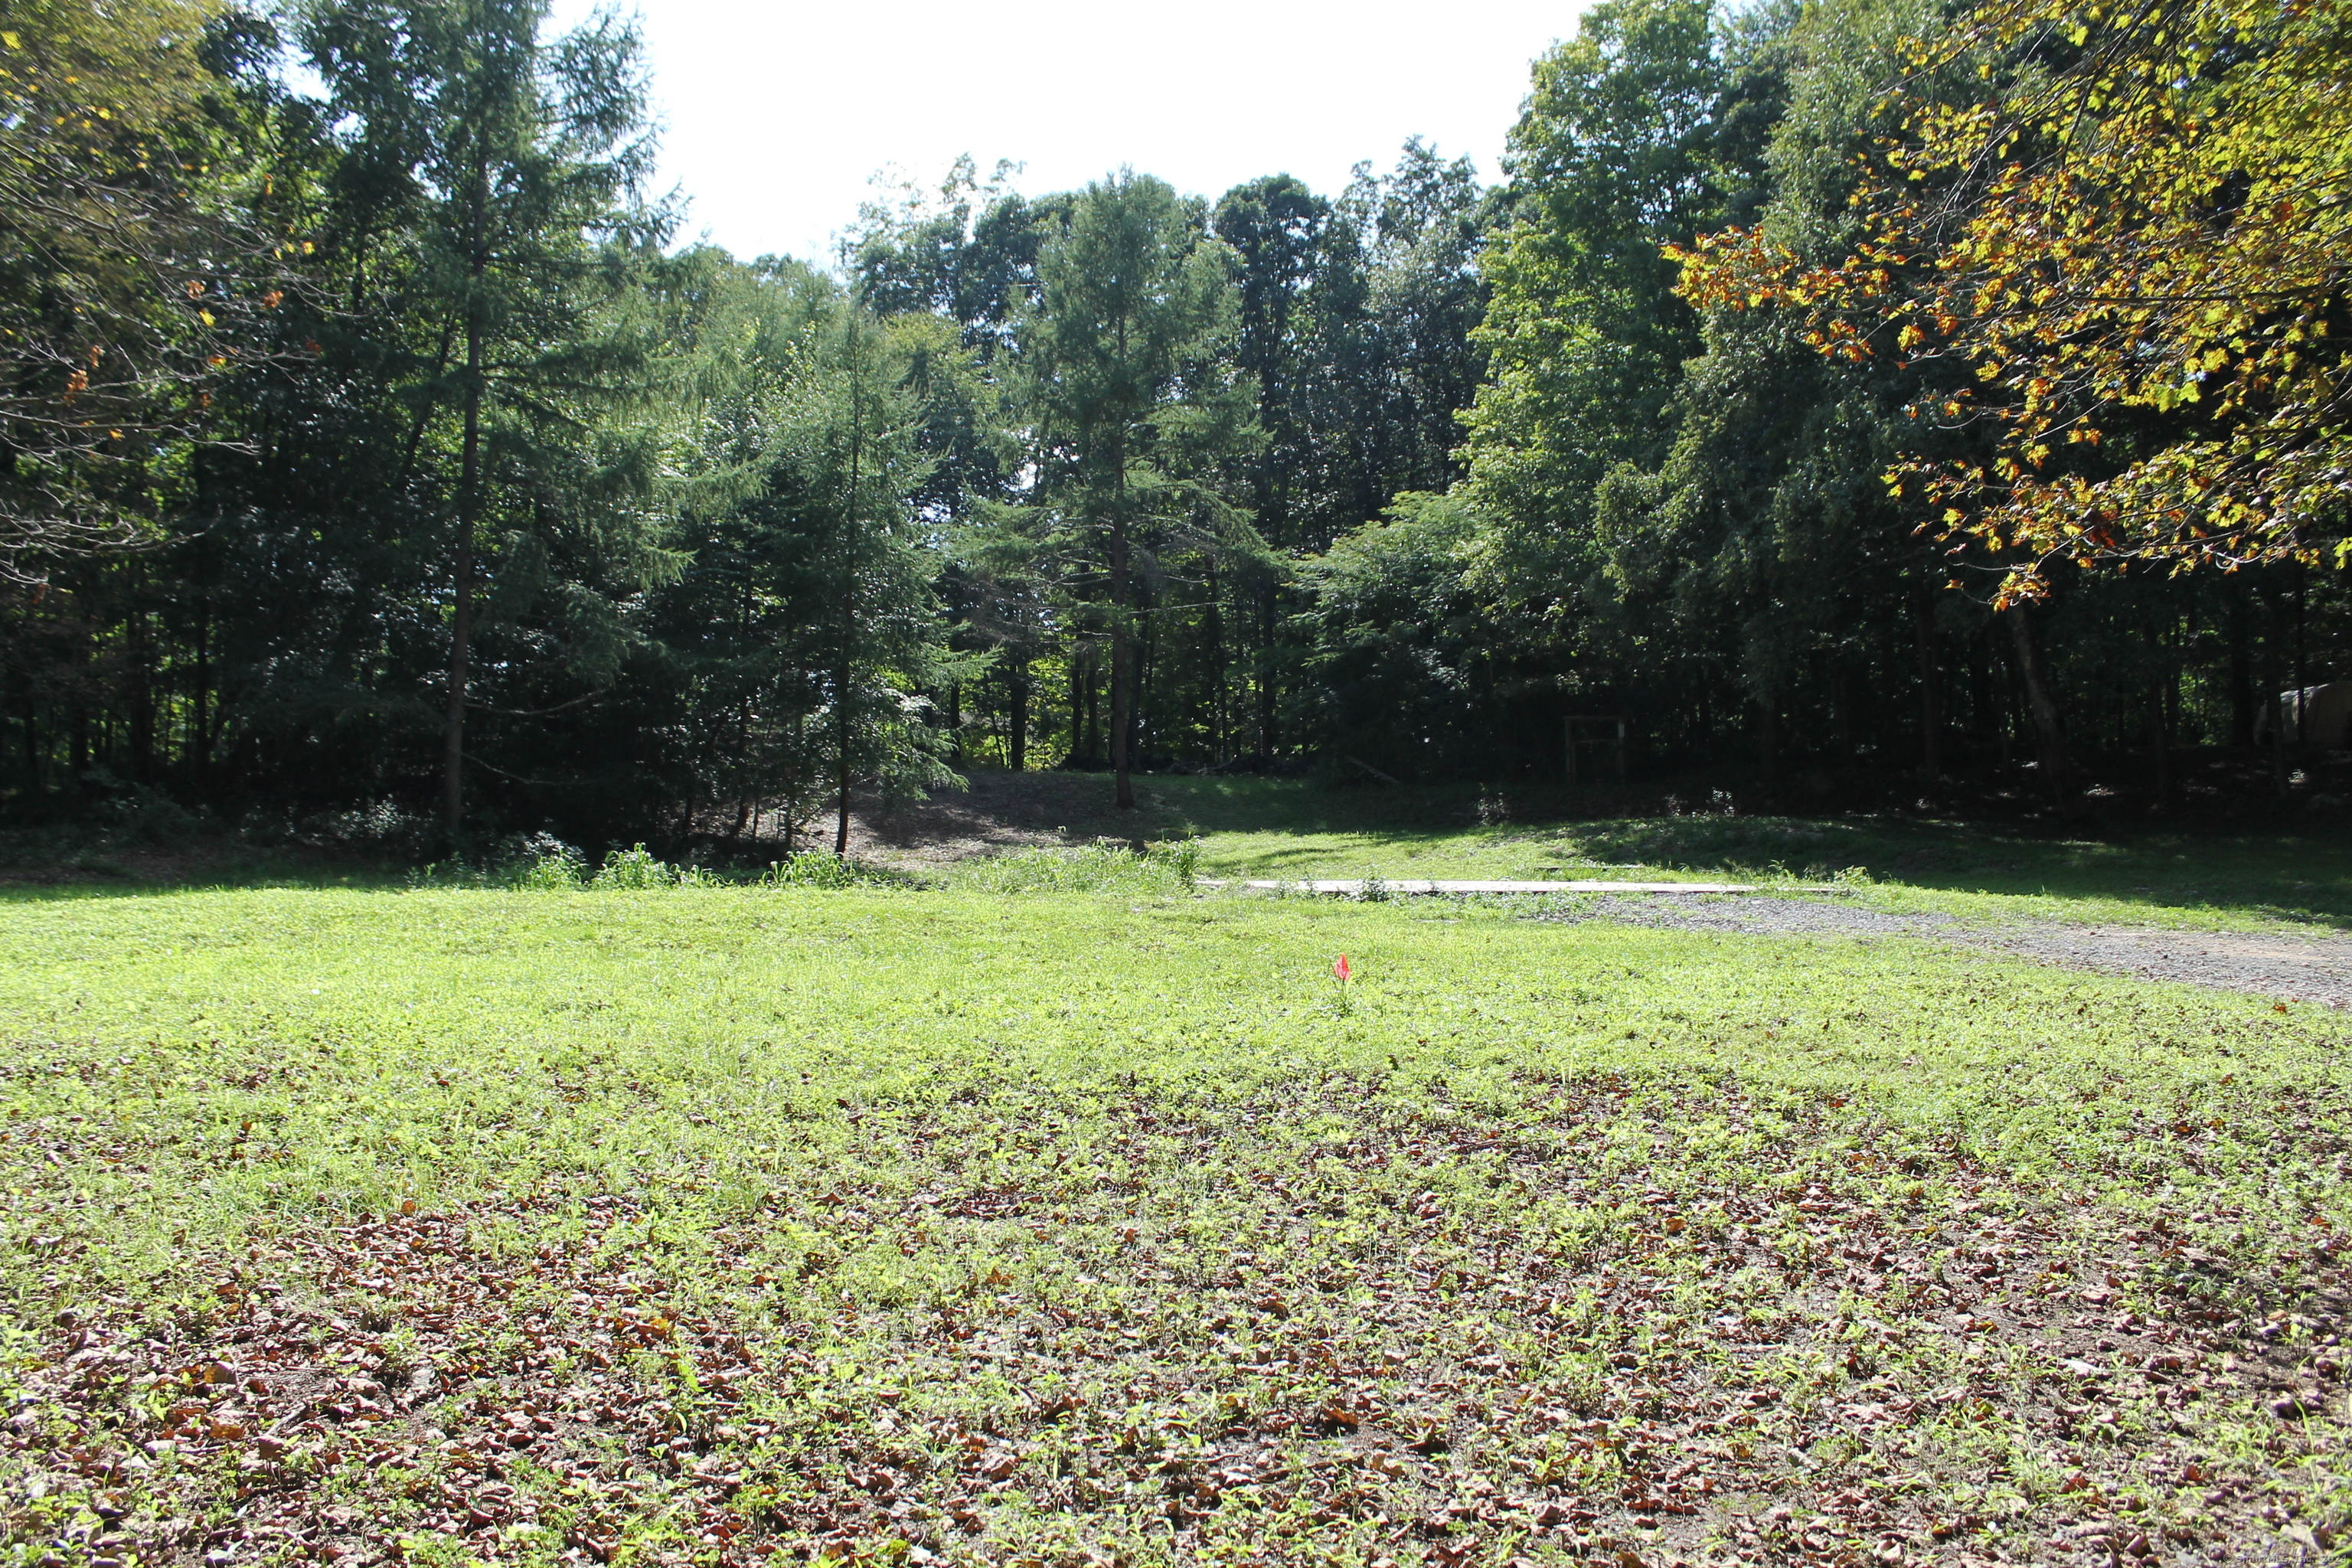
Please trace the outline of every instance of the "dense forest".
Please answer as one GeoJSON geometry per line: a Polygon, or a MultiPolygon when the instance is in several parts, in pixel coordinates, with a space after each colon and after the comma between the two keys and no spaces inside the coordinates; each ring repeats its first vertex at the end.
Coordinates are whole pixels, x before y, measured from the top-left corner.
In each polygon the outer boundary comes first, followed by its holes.
{"type": "Polygon", "coordinates": [[[822,262],[683,246],[657,196],[640,46],[624,20],[553,34],[537,0],[300,0],[268,13],[196,0],[25,0],[0,36],[0,807],[16,822],[166,809],[264,826],[333,813],[424,840],[516,832],[831,847],[846,795],[913,796],[976,766],[1111,770],[1247,769],[1395,778],[1561,781],[1579,718],[1588,781],[1717,776],[1762,799],[1908,799],[1943,788],[2063,813],[2119,791],[2163,811],[2219,761],[2244,796],[2318,787],[2317,706],[2278,700],[2346,671],[2347,278],[2352,263],[2347,20],[2333,1],[2160,0],[2116,11],[2052,0],[1601,1],[1534,70],[1499,184],[1418,140],[1331,193],[1276,172],[1211,197],[1122,168],[1081,190],[1028,195],[971,165],[867,210],[822,262]]]}

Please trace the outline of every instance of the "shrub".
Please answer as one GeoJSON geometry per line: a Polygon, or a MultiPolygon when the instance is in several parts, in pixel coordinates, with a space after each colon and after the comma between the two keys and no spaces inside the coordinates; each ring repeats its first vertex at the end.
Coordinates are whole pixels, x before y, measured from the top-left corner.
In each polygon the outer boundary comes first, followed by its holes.
{"type": "Polygon", "coordinates": [[[511,838],[502,843],[494,868],[507,886],[526,890],[563,890],[579,889],[588,874],[586,858],[581,850],[558,837],[542,832],[511,838]]]}
{"type": "Polygon", "coordinates": [[[107,803],[101,815],[110,826],[128,837],[160,848],[181,848],[196,837],[204,826],[204,817],[158,792],[142,785],[134,785],[107,803]]]}
{"type": "Polygon", "coordinates": [[[347,808],[314,813],[281,830],[282,836],[305,847],[406,858],[427,851],[440,836],[433,822],[386,797],[347,808]]]}

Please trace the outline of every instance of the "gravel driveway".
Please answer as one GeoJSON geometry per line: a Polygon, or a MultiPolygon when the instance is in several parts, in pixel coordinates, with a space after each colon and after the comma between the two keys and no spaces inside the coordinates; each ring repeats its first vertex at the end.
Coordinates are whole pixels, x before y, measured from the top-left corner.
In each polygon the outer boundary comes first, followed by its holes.
{"type": "Polygon", "coordinates": [[[2029,921],[1994,927],[1938,914],[1892,913],[1806,900],[1748,896],[1695,900],[1605,897],[1586,910],[1542,918],[1570,921],[1605,921],[1624,924],[1768,935],[1822,934],[1870,938],[1894,937],[1932,940],[2071,968],[2189,984],[2352,1009],[2352,937],[2171,930],[2029,921]]]}

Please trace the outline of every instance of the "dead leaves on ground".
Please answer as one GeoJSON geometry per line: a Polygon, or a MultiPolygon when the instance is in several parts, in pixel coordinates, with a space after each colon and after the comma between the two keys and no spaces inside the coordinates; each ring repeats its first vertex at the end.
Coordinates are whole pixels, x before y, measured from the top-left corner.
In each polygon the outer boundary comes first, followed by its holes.
{"type": "Polygon", "coordinates": [[[1538,1118],[1349,1104],[1344,1085],[1208,1121],[1137,1100],[1103,1108],[1086,1149],[1050,1131],[901,1121],[867,1129],[911,1152],[908,1184],[781,1191],[754,1223],[682,1244],[638,1203],[615,1197],[515,1201],[299,1230],[186,1266],[202,1299],[81,1300],[45,1329],[6,1439],[1,1540],[50,1564],[482,1561],[1218,1561],[1958,1563],[1973,1558],[2121,1563],[2326,1533],[2332,1517],[2280,1510],[2280,1480],[2303,1463],[2340,1464],[2346,1399],[2333,1297],[2260,1316],[2224,1260],[2162,1234],[2113,1232],[2096,1209],[2011,1193],[1955,1158],[1922,1180],[1864,1152],[1826,1158],[1804,1115],[1763,1117],[1726,1089],[1666,1100],[1611,1079],[1556,1087],[1538,1118]],[[1353,1131],[1299,1155],[1275,1131],[1343,1110],[1353,1131]],[[1735,1162],[1697,1156],[1694,1138],[1769,1127],[1735,1162]],[[940,1269],[893,1296],[877,1289],[876,1256],[940,1269]],[[1018,1167],[998,1157],[1010,1136],[1035,1156],[1018,1167]]]}

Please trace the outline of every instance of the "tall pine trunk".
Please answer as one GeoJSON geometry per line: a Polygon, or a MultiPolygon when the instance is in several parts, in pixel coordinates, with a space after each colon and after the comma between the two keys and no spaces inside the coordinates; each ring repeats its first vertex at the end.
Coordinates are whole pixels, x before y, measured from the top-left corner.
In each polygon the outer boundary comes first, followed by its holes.
{"type": "Polygon", "coordinates": [[[210,658],[211,595],[208,585],[198,591],[194,633],[194,658],[187,769],[198,794],[208,795],[211,786],[213,740],[213,684],[210,658]]]}
{"type": "Polygon", "coordinates": [[[1106,757],[1102,731],[1102,702],[1099,676],[1100,656],[1098,644],[1088,644],[1085,658],[1085,686],[1086,759],[1089,766],[1099,766],[1106,757]]]}
{"type": "Polygon", "coordinates": [[[1110,734],[1111,760],[1115,776],[1115,808],[1134,810],[1136,804],[1130,771],[1133,656],[1132,637],[1129,616],[1129,542],[1125,504],[1124,428],[1112,437],[1110,460],[1113,472],[1110,563],[1112,616],[1112,648],[1110,734]]]}
{"type": "Polygon", "coordinates": [[[1278,697],[1276,684],[1277,652],[1276,647],[1279,623],[1278,584],[1270,583],[1264,588],[1260,600],[1261,661],[1258,686],[1258,749],[1265,765],[1271,767],[1277,745],[1278,697]]]}
{"type": "Polygon", "coordinates": [[[2231,705],[2231,745],[2242,752],[2253,749],[2257,712],[2248,610],[2242,590],[2233,593],[2226,613],[2227,638],[2227,681],[2231,705]]]}
{"type": "Polygon", "coordinates": [[[846,859],[850,822],[852,767],[852,716],[850,697],[857,607],[857,554],[856,531],[862,459],[862,388],[856,324],[852,321],[849,356],[852,429],[848,491],[845,513],[845,576],[842,637],[835,676],[837,795],[837,826],[835,848],[836,858],[846,859]]]}
{"type": "Polygon", "coordinates": [[[457,532],[453,574],[454,595],[445,719],[443,797],[445,828],[453,846],[462,828],[464,803],[463,773],[465,730],[473,612],[475,566],[474,545],[479,509],[480,418],[484,394],[484,330],[480,296],[488,263],[487,235],[489,202],[487,154],[478,153],[474,165],[468,219],[468,281],[463,303],[467,359],[457,532]]]}
{"type": "Polygon", "coordinates": [[[461,831],[464,807],[463,773],[465,720],[473,612],[475,566],[474,543],[478,509],[479,434],[482,395],[482,343],[478,318],[469,310],[467,330],[467,366],[465,399],[458,519],[454,567],[454,593],[443,752],[443,799],[445,828],[453,844],[461,831]]]}
{"type": "Polygon", "coordinates": [[[1029,671],[1026,658],[1010,661],[1007,670],[1009,706],[1009,768],[1016,774],[1026,769],[1026,745],[1031,690],[1029,671]]]}

